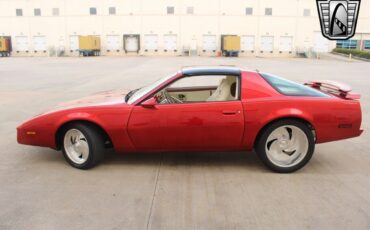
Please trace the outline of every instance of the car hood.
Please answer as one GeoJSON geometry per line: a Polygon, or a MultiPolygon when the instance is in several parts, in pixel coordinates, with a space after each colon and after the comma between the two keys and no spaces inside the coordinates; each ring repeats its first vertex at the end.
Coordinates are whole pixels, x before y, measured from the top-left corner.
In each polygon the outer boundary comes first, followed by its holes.
{"type": "Polygon", "coordinates": [[[27,123],[51,114],[61,112],[65,110],[82,108],[98,106],[112,105],[119,104],[124,105],[126,104],[125,100],[125,96],[130,90],[120,89],[118,90],[106,91],[97,93],[92,95],[60,104],[55,107],[35,116],[32,118],[24,122],[20,127],[27,123]]]}
{"type": "Polygon", "coordinates": [[[53,109],[48,112],[52,112],[60,110],[70,109],[84,107],[96,106],[107,105],[122,104],[126,104],[125,99],[125,95],[130,91],[126,89],[117,89],[119,90],[114,90],[101,92],[75,100],[74,100],[67,102],[62,103],[58,105],[53,109]]]}

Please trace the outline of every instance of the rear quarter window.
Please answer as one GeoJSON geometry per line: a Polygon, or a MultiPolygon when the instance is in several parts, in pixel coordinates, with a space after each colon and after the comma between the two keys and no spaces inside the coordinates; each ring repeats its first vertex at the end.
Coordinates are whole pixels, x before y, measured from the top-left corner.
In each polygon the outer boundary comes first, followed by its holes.
{"type": "Polygon", "coordinates": [[[274,88],[279,92],[282,94],[289,96],[303,96],[322,97],[329,97],[328,95],[312,88],[306,86],[286,79],[270,74],[264,73],[260,73],[261,76],[274,88]]]}

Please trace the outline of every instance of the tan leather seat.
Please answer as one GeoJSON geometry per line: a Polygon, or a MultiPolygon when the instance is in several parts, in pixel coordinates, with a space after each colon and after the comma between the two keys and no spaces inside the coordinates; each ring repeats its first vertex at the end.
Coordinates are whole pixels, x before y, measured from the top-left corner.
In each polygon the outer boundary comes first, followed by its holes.
{"type": "Polygon", "coordinates": [[[222,101],[235,100],[235,97],[232,96],[232,91],[231,93],[232,88],[236,88],[231,86],[235,83],[236,83],[236,77],[232,76],[228,76],[224,79],[222,79],[218,87],[214,93],[206,100],[209,101],[222,101]]]}

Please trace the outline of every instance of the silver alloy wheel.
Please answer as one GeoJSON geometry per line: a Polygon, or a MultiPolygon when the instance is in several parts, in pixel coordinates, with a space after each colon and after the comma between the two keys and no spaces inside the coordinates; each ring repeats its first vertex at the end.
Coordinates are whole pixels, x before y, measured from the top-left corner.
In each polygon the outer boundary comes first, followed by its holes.
{"type": "Polygon", "coordinates": [[[267,139],[265,146],[266,155],[271,162],[277,166],[282,167],[291,167],[296,165],[300,163],[304,159],[308,152],[309,146],[309,142],[307,137],[303,130],[295,126],[291,125],[285,125],[277,128],[271,132],[267,139]]]}
{"type": "Polygon", "coordinates": [[[70,129],[65,133],[64,140],[64,148],[67,155],[69,159],[73,162],[77,164],[81,164],[85,163],[88,158],[89,154],[89,146],[86,138],[82,132],[77,129],[70,129]]]}

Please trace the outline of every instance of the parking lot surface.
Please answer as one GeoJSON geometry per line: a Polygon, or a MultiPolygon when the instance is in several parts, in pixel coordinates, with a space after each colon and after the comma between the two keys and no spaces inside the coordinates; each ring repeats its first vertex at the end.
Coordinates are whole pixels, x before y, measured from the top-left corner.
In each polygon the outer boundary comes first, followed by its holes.
{"type": "Polygon", "coordinates": [[[172,57],[97,57],[90,58],[0,58],[0,229],[201,229],[370,229],[370,62],[336,60],[239,58],[172,57]],[[254,152],[139,154],[123,155],[108,153],[104,162],[91,170],[83,171],[72,168],[65,161],[61,153],[51,149],[19,145],[16,141],[16,126],[25,120],[63,102],[101,91],[122,88],[137,88],[176,71],[184,65],[232,65],[269,72],[300,82],[318,79],[329,79],[347,83],[362,95],[363,127],[365,131],[361,137],[342,141],[317,145],[315,154],[308,165],[297,173],[283,175],[270,172],[260,162],[254,152]]]}

